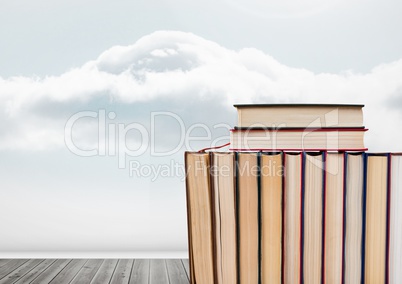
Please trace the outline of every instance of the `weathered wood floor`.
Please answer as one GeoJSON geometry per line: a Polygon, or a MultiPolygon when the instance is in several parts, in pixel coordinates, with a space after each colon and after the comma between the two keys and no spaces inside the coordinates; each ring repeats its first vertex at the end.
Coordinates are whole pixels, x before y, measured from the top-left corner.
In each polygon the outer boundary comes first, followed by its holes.
{"type": "Polygon", "coordinates": [[[66,283],[77,284],[101,284],[105,283],[116,284],[131,284],[136,283],[140,284],[144,283],[159,284],[170,283],[174,284],[189,283],[189,267],[188,260],[170,259],[88,259],[0,259],[0,284],[21,284],[25,283],[42,284],[52,283],[53,284],[62,284],[66,283]]]}

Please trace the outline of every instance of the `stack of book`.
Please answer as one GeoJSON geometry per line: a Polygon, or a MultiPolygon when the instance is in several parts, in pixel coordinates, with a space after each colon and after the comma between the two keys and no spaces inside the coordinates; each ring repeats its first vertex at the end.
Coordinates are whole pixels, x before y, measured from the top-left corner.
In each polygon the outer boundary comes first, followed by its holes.
{"type": "MultiPolygon", "coordinates": [[[[217,152],[185,152],[190,273],[192,283],[402,283],[402,214],[399,209],[402,202],[402,155],[386,153],[371,154],[365,153],[363,139],[357,147],[329,148],[322,144],[306,149],[299,147],[290,149],[267,146],[261,139],[259,147],[232,147],[241,151],[217,152]]],[[[346,128],[360,133],[362,121],[361,106],[329,105],[237,106],[239,113],[239,129],[254,127],[265,128],[259,131],[271,131],[270,127],[294,127],[303,128],[313,122],[315,129],[323,129],[327,127],[346,128]],[[337,123],[328,125],[328,112],[337,112],[337,123]],[[279,109],[289,110],[284,115],[279,109]],[[270,116],[270,110],[276,115],[270,116]],[[319,117],[317,110],[322,111],[319,117]]]]}
{"type": "Polygon", "coordinates": [[[366,130],[363,125],[363,118],[362,105],[306,104],[280,104],[268,105],[235,105],[238,111],[238,126],[231,130],[230,140],[231,146],[231,150],[240,151],[306,150],[347,151],[365,151],[364,144],[364,134],[366,130]]]}

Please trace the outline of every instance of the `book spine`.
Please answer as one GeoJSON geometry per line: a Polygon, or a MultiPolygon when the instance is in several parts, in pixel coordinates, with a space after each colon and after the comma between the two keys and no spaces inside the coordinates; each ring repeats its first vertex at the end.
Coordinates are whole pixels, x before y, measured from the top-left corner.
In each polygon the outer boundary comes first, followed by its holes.
{"type": "Polygon", "coordinates": [[[188,174],[188,170],[189,164],[188,157],[189,153],[185,152],[184,156],[186,173],[185,177],[186,189],[186,201],[187,207],[186,205],[187,213],[187,219],[188,239],[188,245],[189,263],[190,271],[189,273],[190,283],[195,283],[194,276],[194,263],[192,253],[192,241],[191,222],[191,218],[190,211],[191,213],[190,202],[189,183],[188,174]]]}
{"type": "Polygon", "coordinates": [[[281,284],[284,284],[284,277],[285,257],[285,210],[286,202],[285,198],[286,182],[285,174],[286,162],[286,154],[282,153],[283,159],[283,165],[282,184],[282,245],[281,252],[282,250],[281,270],[281,284]]]}
{"type": "Polygon", "coordinates": [[[262,219],[261,198],[261,152],[257,152],[257,188],[258,194],[257,192],[258,198],[258,284],[261,284],[261,268],[262,256],[261,252],[262,244],[262,219]]]}
{"type": "Polygon", "coordinates": [[[240,236],[239,215],[239,163],[238,154],[239,153],[235,152],[235,200],[235,204],[236,210],[235,208],[236,216],[236,221],[237,245],[236,251],[237,251],[236,263],[237,269],[237,283],[240,283],[240,236]]]}
{"type": "Polygon", "coordinates": [[[322,167],[323,165],[322,178],[322,242],[321,261],[322,265],[321,266],[321,283],[325,284],[325,225],[326,225],[325,221],[326,215],[325,211],[326,207],[326,182],[327,182],[326,178],[326,174],[327,156],[328,153],[326,151],[322,153],[323,159],[322,167]]]}
{"type": "Polygon", "coordinates": [[[342,263],[341,274],[342,272],[341,279],[341,284],[345,284],[345,259],[346,239],[346,219],[347,209],[346,204],[347,184],[347,164],[348,154],[346,151],[344,154],[343,175],[343,216],[342,221],[343,219],[342,226],[342,263]]]}
{"type": "MultiPolygon", "coordinates": [[[[212,229],[213,243],[212,241],[213,249],[213,254],[214,256],[213,261],[214,261],[213,265],[214,269],[213,271],[214,283],[219,283],[218,276],[218,271],[217,266],[218,259],[217,261],[218,250],[216,236],[218,230],[216,221],[217,215],[219,211],[219,207],[216,203],[216,201],[219,202],[219,191],[218,193],[219,188],[215,187],[214,180],[217,173],[214,174],[211,169],[209,172],[210,179],[209,177],[211,192],[211,205],[212,213],[211,211],[212,223],[212,229]]],[[[216,167],[214,168],[219,169],[219,165],[216,166],[215,156],[213,152],[209,152],[209,156],[210,162],[211,167],[216,167]]]]}
{"type": "Polygon", "coordinates": [[[304,266],[303,260],[304,258],[304,207],[304,202],[305,184],[304,186],[305,180],[305,170],[306,156],[306,152],[302,152],[301,167],[301,190],[300,194],[301,194],[300,215],[300,267],[300,284],[304,284],[304,272],[303,274],[304,266]]]}
{"type": "Polygon", "coordinates": [[[214,281],[214,277],[213,242],[212,208],[211,187],[210,173],[211,167],[210,155],[189,152],[185,152],[186,187],[188,230],[190,277],[191,283],[204,282],[210,282],[214,281]],[[193,231],[195,227],[193,222],[198,223],[197,210],[202,210],[204,214],[208,217],[205,224],[198,226],[198,234],[193,231]],[[203,181],[203,186],[198,188],[192,183],[198,178],[203,181]],[[195,253],[194,239],[198,246],[201,242],[201,250],[195,253]],[[200,267],[200,263],[205,263],[207,267],[200,267]],[[198,160],[194,159],[195,154],[198,160]],[[196,176],[202,173],[201,177],[196,176]],[[205,210],[204,206],[208,207],[205,210]],[[199,162],[197,166],[195,164],[199,162]]]}
{"type": "Polygon", "coordinates": [[[238,200],[239,210],[239,245],[240,243],[239,256],[240,282],[245,283],[258,283],[259,272],[258,269],[258,236],[259,232],[258,217],[258,183],[257,172],[258,168],[257,163],[257,153],[243,153],[238,155],[238,190],[239,196],[238,200]]]}
{"type": "Polygon", "coordinates": [[[387,261],[388,253],[387,249],[388,243],[388,212],[389,190],[389,153],[367,153],[367,178],[366,201],[366,238],[365,269],[365,282],[372,282],[374,278],[378,282],[386,283],[388,275],[387,270],[388,259],[387,261]],[[382,158],[381,166],[385,171],[380,174],[380,170],[374,171],[372,169],[379,164],[373,160],[377,157],[376,159],[382,158]],[[380,214],[381,218],[380,222],[376,222],[375,218],[373,221],[373,212],[380,214]],[[377,184],[372,180],[372,176],[376,176],[378,180],[381,176],[381,184],[377,184]],[[380,237],[381,243],[378,239],[379,235],[374,235],[374,233],[381,233],[380,237]],[[381,253],[376,246],[380,247],[381,253]],[[378,280],[382,276],[381,282],[378,280]],[[377,248],[376,252],[373,248],[377,248]],[[382,264],[379,260],[383,260],[382,264]],[[375,274],[370,272],[375,271],[375,274]],[[378,266],[380,269],[376,270],[378,266]]]}
{"type": "Polygon", "coordinates": [[[389,219],[389,247],[388,251],[389,253],[388,260],[389,264],[388,273],[388,283],[399,283],[402,278],[401,260],[400,257],[402,254],[402,234],[401,227],[402,216],[400,206],[402,203],[401,187],[402,183],[401,166],[402,159],[401,158],[401,153],[392,153],[390,156],[389,177],[390,175],[389,196],[390,200],[389,207],[390,214],[389,219]]]}
{"type": "Polygon", "coordinates": [[[367,165],[368,157],[367,153],[363,153],[363,182],[362,203],[362,232],[361,261],[361,283],[364,284],[365,282],[365,252],[366,230],[366,208],[367,186],[367,165]]]}
{"type": "Polygon", "coordinates": [[[389,261],[390,233],[390,216],[391,196],[391,155],[389,152],[387,155],[387,199],[386,220],[386,252],[385,261],[386,259],[385,268],[385,283],[388,284],[389,282],[389,261]]]}

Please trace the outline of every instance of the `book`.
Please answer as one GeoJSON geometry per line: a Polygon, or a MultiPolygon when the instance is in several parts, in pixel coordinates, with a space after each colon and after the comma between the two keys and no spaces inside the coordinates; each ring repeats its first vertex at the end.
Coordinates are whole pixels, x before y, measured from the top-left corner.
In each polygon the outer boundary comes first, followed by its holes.
{"type": "Polygon", "coordinates": [[[295,151],[313,151],[317,150],[338,151],[363,151],[367,150],[364,146],[364,134],[367,129],[363,128],[328,128],[308,129],[304,128],[266,129],[260,129],[256,128],[250,129],[231,129],[230,136],[231,151],[274,151],[278,150],[295,151]]]}
{"type": "Polygon", "coordinates": [[[212,198],[210,175],[210,155],[206,153],[185,152],[186,186],[187,208],[189,254],[190,274],[191,283],[214,283],[214,269],[215,257],[213,251],[212,198]]]}
{"type": "Polygon", "coordinates": [[[323,207],[324,173],[324,162],[323,157],[324,153],[303,153],[304,157],[304,173],[302,199],[303,199],[302,206],[303,206],[302,211],[303,216],[302,223],[302,263],[303,283],[322,283],[322,253],[323,231],[323,207]]]}
{"type": "Polygon", "coordinates": [[[301,267],[301,226],[302,182],[302,153],[292,153],[288,152],[283,154],[284,174],[284,187],[283,210],[283,261],[283,279],[284,283],[300,283],[301,275],[300,271],[301,267]]]}
{"type": "Polygon", "coordinates": [[[390,155],[390,193],[389,201],[390,199],[389,210],[389,248],[389,283],[400,283],[402,278],[402,224],[402,173],[402,154],[399,153],[390,155]]]}
{"type": "Polygon", "coordinates": [[[282,263],[282,197],[283,175],[282,154],[280,153],[275,152],[271,153],[262,153],[260,165],[261,192],[260,207],[261,205],[261,279],[262,283],[281,283],[282,263]]]}
{"type": "Polygon", "coordinates": [[[257,159],[258,155],[257,153],[237,153],[237,167],[236,171],[237,185],[237,195],[238,233],[239,261],[238,265],[239,283],[258,283],[259,277],[259,215],[258,211],[259,205],[258,180],[259,172],[259,168],[257,159]]]}
{"type": "Polygon", "coordinates": [[[236,215],[235,204],[236,206],[235,177],[234,175],[235,161],[234,153],[228,152],[211,152],[211,165],[213,209],[213,232],[214,240],[216,271],[216,276],[215,283],[237,283],[237,250],[236,215]]]}
{"type": "Polygon", "coordinates": [[[365,283],[385,283],[386,273],[386,239],[387,217],[387,198],[388,176],[388,154],[366,154],[367,163],[366,184],[366,205],[365,212],[366,216],[365,225],[365,229],[364,280],[365,283]]]}
{"type": "Polygon", "coordinates": [[[271,127],[275,128],[292,127],[311,127],[315,128],[336,127],[360,127],[363,123],[363,113],[362,109],[365,105],[355,104],[271,104],[236,104],[238,115],[238,126],[247,128],[252,127],[271,127]]]}
{"type": "Polygon", "coordinates": [[[344,243],[345,248],[344,253],[344,277],[345,283],[361,283],[363,267],[362,257],[363,251],[362,252],[363,224],[363,194],[364,172],[364,164],[363,153],[346,153],[345,156],[346,163],[345,176],[345,209],[344,214],[345,218],[344,229],[344,243]]]}
{"type": "Polygon", "coordinates": [[[324,182],[325,186],[324,203],[324,239],[323,243],[324,255],[323,264],[324,268],[323,283],[342,283],[343,251],[344,246],[343,241],[344,209],[344,153],[325,153],[325,178],[324,182]]]}

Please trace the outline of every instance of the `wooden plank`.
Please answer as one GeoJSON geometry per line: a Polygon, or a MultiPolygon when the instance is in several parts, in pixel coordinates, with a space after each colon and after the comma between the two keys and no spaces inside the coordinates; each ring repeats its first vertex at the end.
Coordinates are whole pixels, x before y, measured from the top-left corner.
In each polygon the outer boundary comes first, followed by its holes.
{"type": "Polygon", "coordinates": [[[71,259],[61,259],[56,261],[49,266],[35,279],[30,283],[34,284],[41,284],[48,283],[60,273],[71,261],[71,259]]]}
{"type": "Polygon", "coordinates": [[[150,260],[148,259],[136,259],[134,262],[130,278],[130,284],[147,284],[149,283],[150,265],[150,260]]]}
{"type": "Polygon", "coordinates": [[[52,264],[57,260],[54,259],[46,259],[27,273],[16,282],[14,283],[17,284],[25,284],[29,283],[35,279],[37,277],[44,271],[52,264]]]}
{"type": "Polygon", "coordinates": [[[0,267],[1,267],[10,261],[10,259],[0,259],[0,267]]]}
{"type": "Polygon", "coordinates": [[[52,280],[49,284],[62,284],[69,283],[75,276],[87,261],[86,259],[74,259],[53,279],[52,280]]]}
{"type": "Polygon", "coordinates": [[[0,279],[2,279],[7,275],[19,267],[23,264],[29,260],[27,259],[13,259],[6,263],[1,267],[0,268],[0,279]]]}
{"type": "Polygon", "coordinates": [[[56,284],[69,283],[74,284],[87,283],[100,284],[105,283],[118,284],[139,284],[152,283],[156,284],[171,283],[189,283],[189,264],[188,259],[178,260],[179,259],[165,260],[160,259],[150,260],[146,259],[142,260],[122,259],[124,260],[114,260],[110,259],[106,260],[95,259],[86,261],[77,259],[76,260],[64,259],[59,260],[49,259],[44,260],[38,259],[26,260],[28,259],[2,259],[0,262],[0,284],[25,284],[30,283],[35,284],[42,284],[49,283],[56,284]]]}
{"type": "Polygon", "coordinates": [[[114,259],[108,259],[103,262],[103,263],[99,269],[95,276],[92,280],[91,283],[96,284],[109,283],[117,264],[118,260],[114,259]]]}
{"type": "Polygon", "coordinates": [[[169,284],[169,280],[167,270],[166,264],[165,260],[161,259],[152,259],[150,262],[150,284],[169,284]]]}
{"type": "Polygon", "coordinates": [[[183,259],[181,260],[184,268],[186,272],[186,274],[189,280],[190,278],[190,270],[189,263],[189,259],[183,259]]]}
{"type": "Polygon", "coordinates": [[[117,266],[110,283],[113,284],[128,284],[130,279],[130,276],[133,264],[133,260],[131,259],[121,259],[120,261],[119,259],[117,266]]]}
{"type": "Polygon", "coordinates": [[[75,277],[70,284],[90,283],[104,261],[103,259],[91,259],[84,265],[75,277]]]}
{"type": "Polygon", "coordinates": [[[185,269],[180,259],[167,259],[166,262],[167,269],[169,281],[170,283],[185,284],[189,284],[189,280],[186,273],[185,269]]]}
{"type": "Polygon", "coordinates": [[[43,259],[31,259],[26,262],[0,280],[0,284],[11,284],[17,281],[27,273],[43,261],[43,259]]]}

